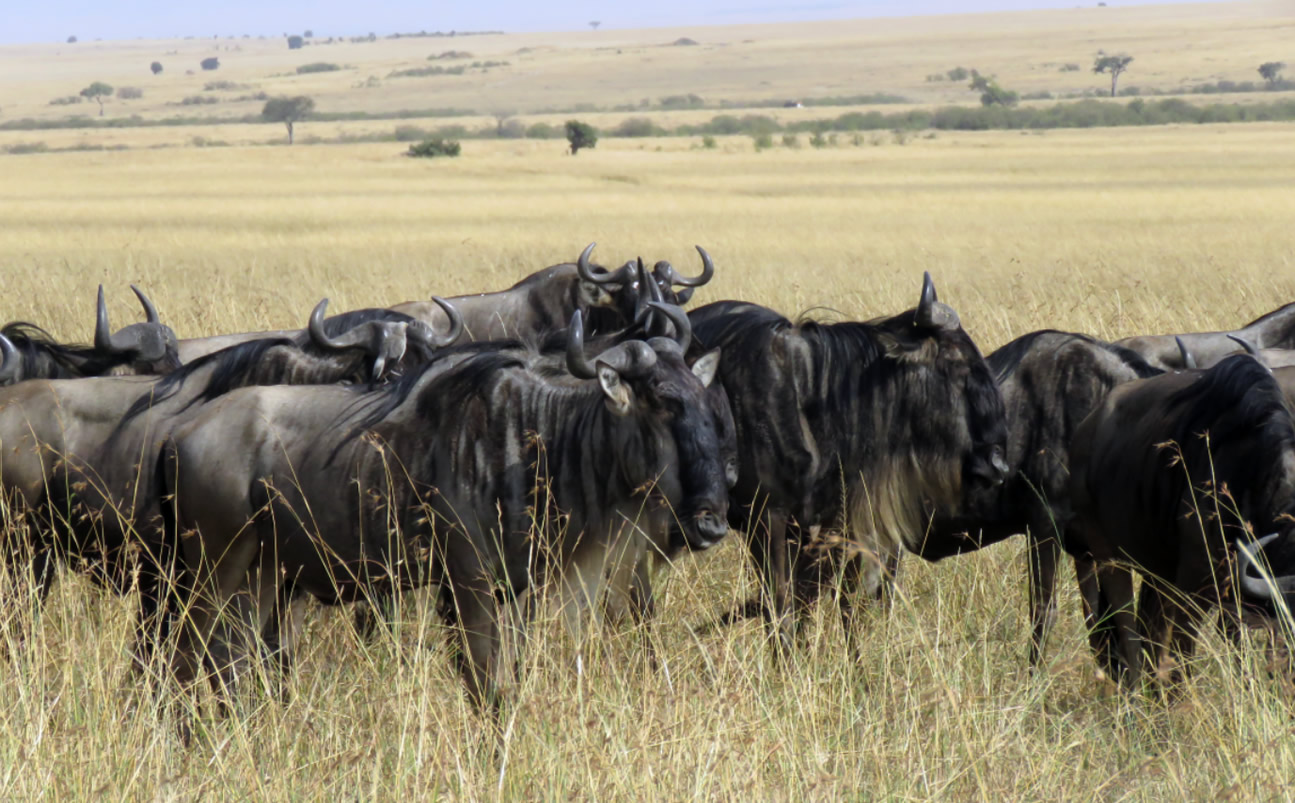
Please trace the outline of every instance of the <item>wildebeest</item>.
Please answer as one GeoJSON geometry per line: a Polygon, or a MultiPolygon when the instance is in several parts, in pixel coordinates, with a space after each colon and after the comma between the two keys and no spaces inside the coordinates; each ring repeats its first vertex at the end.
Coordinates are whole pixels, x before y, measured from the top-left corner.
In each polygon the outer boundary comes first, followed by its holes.
{"type": "MultiPolygon", "coordinates": [[[[159,502],[154,468],[161,441],[172,428],[198,412],[202,404],[232,389],[255,384],[366,382],[374,373],[375,364],[400,356],[418,364],[445,341],[418,328],[373,321],[330,336],[318,329],[325,301],[312,314],[311,332],[326,339],[306,347],[287,339],[257,340],[211,354],[161,378],[91,378],[72,380],[31,380],[0,391],[0,484],[17,509],[34,514],[29,545],[11,545],[4,557],[12,572],[26,564],[40,600],[48,591],[56,555],[89,572],[96,581],[123,593],[128,590],[138,566],[144,628],[157,603],[156,584],[164,573],[152,569],[166,563],[165,544],[159,541],[159,502]],[[406,356],[407,341],[415,343],[406,356]]],[[[152,647],[146,637],[139,644],[145,655],[152,647]]]]}
{"type": "MultiPolygon", "coordinates": [[[[714,263],[704,249],[696,246],[704,267],[700,275],[693,277],[682,276],[667,262],[658,262],[650,274],[642,270],[642,263],[631,261],[614,271],[607,271],[590,264],[590,257],[596,244],[590,243],[575,262],[555,265],[532,274],[506,290],[495,292],[453,297],[449,299],[464,318],[468,338],[477,341],[515,339],[527,339],[568,327],[575,312],[580,311],[586,324],[595,331],[607,332],[625,327],[633,321],[643,296],[642,277],[654,279],[664,303],[683,304],[691,297],[694,288],[706,284],[714,276],[714,263]]],[[[416,301],[396,305],[391,308],[438,327],[443,326],[443,312],[428,302],[416,301]]]]}
{"type": "MultiPolygon", "coordinates": [[[[1278,533],[1277,543],[1262,542],[1263,551],[1275,567],[1295,568],[1295,425],[1280,385],[1266,368],[1248,355],[1232,356],[1208,370],[1164,375],[1118,386],[1077,429],[1071,451],[1071,498],[1075,513],[1066,547],[1094,560],[1100,595],[1090,599],[1100,631],[1094,642],[1101,662],[1137,689],[1145,671],[1157,669],[1169,652],[1189,658],[1203,614],[1215,606],[1232,607],[1231,545],[1251,543],[1255,534],[1278,533]],[[1133,572],[1144,575],[1138,605],[1134,610],[1133,572]]],[[[1252,584],[1241,584],[1242,601],[1272,605],[1252,584]]]]}
{"type": "Polygon", "coordinates": [[[163,374],[179,366],[176,336],[170,328],[161,323],[156,309],[146,295],[135,285],[130,286],[146,312],[146,322],[129,325],[115,332],[111,332],[102,284],[98,290],[96,321],[93,346],[58,343],[41,327],[25,322],[11,322],[0,329],[0,387],[31,379],[56,379],[118,374],[163,374]]]}
{"type": "MultiPolygon", "coordinates": [[[[463,640],[458,663],[470,696],[480,703],[495,702],[500,599],[508,606],[526,589],[556,581],[568,616],[577,622],[600,595],[612,562],[635,561],[646,545],[638,523],[659,509],[677,510],[688,543],[702,549],[724,536],[727,496],[714,425],[703,403],[718,355],[686,363],[679,343],[665,338],[625,342],[589,361],[576,336],[567,357],[573,374],[595,380],[555,382],[515,355],[488,351],[464,359],[446,371],[433,366],[364,396],[336,387],[247,389],[224,396],[171,436],[161,461],[174,502],[174,525],[197,590],[176,667],[182,681],[195,677],[204,645],[215,676],[232,677],[246,655],[245,640],[264,630],[285,597],[308,595],[335,603],[427,584],[438,586],[441,611],[463,640]],[[250,629],[217,619],[240,593],[253,590],[259,595],[250,629]]],[[[290,617],[276,629],[281,648],[289,651],[296,633],[290,617]]]]}
{"type": "MultiPolygon", "coordinates": [[[[344,335],[352,338],[363,335],[383,340],[389,349],[403,348],[406,340],[403,333],[408,329],[417,338],[426,339],[432,330],[431,326],[403,313],[381,308],[359,309],[324,318],[327,299],[321,306],[317,305],[310,318],[306,329],[297,329],[225,334],[199,338],[189,338],[179,341],[179,358],[186,364],[211,353],[254,340],[289,339],[301,346],[312,344],[326,349],[330,338],[344,335]]],[[[445,299],[434,297],[429,305],[433,304],[444,313],[436,327],[450,327],[455,337],[440,338],[455,341],[463,327],[462,318],[445,299]]],[[[375,362],[374,366],[380,374],[381,363],[375,362]]],[[[350,348],[354,343],[345,343],[340,348],[350,348]]]]}
{"type": "Polygon", "coordinates": [[[1237,351],[1237,343],[1229,336],[1236,336],[1261,349],[1295,349],[1295,303],[1290,303],[1270,312],[1236,330],[1172,335],[1135,336],[1116,341],[1116,345],[1131,349],[1139,354],[1152,366],[1164,370],[1187,369],[1183,357],[1184,353],[1191,353],[1198,368],[1208,368],[1237,351]]]}
{"type": "Polygon", "coordinates": [[[937,512],[962,513],[1004,479],[1006,434],[1002,397],[982,357],[952,308],[938,301],[928,273],[916,309],[870,322],[795,323],[766,308],[739,302],[718,302],[690,313],[695,336],[706,346],[723,348],[720,377],[733,407],[739,450],[739,476],[729,511],[732,527],[747,534],[751,556],[767,584],[766,610],[784,646],[788,646],[799,617],[824,586],[825,573],[835,562],[814,556],[813,534],[845,533],[844,549],[827,549],[825,555],[846,551],[840,601],[843,624],[852,635],[852,592],[862,580],[873,597],[881,596],[894,574],[901,547],[920,552],[928,519],[937,512]]]}
{"type": "Polygon", "coordinates": [[[1071,514],[1069,487],[1069,449],[1076,428],[1102,401],[1111,389],[1128,381],[1161,374],[1133,351],[1081,334],[1044,330],[1022,336],[997,349],[985,359],[1003,397],[1008,429],[1006,460],[1009,474],[990,505],[985,505],[978,516],[936,516],[915,552],[932,562],[950,555],[975,550],[1017,534],[1028,534],[1029,606],[1032,629],[1029,656],[1031,666],[1038,664],[1055,614],[1054,597],[1056,567],[1062,554],[1062,539],[1071,514]]]}

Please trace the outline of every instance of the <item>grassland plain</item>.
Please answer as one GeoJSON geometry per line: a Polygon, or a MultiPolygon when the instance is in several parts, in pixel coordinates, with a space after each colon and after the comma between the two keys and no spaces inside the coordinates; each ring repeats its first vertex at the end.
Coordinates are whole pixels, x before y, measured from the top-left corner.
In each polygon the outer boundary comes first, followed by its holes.
{"type": "MultiPolygon", "coordinates": [[[[696,300],[743,297],[792,313],[823,306],[822,315],[867,318],[912,306],[925,269],[986,351],[1033,328],[1056,327],[1107,336],[1234,326],[1295,297],[1291,220],[1295,218],[1295,125],[1257,125],[1070,132],[957,134],[858,148],[688,150],[682,141],[609,141],[574,159],[538,142],[475,143],[462,159],[421,163],[400,157],[398,145],[191,149],[7,156],[0,192],[0,319],[34,319],[64,338],[90,337],[95,283],[106,283],[115,321],[138,315],[125,285],[140,282],[181,336],[293,325],[325,294],[340,309],[501,287],[596,240],[607,263],[637,255],[691,266],[696,242],[715,255],[718,277],[696,300]]],[[[1211,636],[1182,698],[1170,705],[1126,699],[1095,678],[1070,589],[1045,671],[1025,671],[1024,562],[1020,539],[934,566],[906,560],[895,610],[865,620],[859,659],[848,659],[836,616],[819,611],[803,653],[780,671],[771,664],[757,623],[697,637],[690,629],[743,599],[751,583],[736,536],[709,554],[684,558],[664,580],[657,639],[664,670],[649,671],[636,633],[615,628],[596,637],[579,656],[554,624],[538,626],[525,680],[513,690],[503,755],[497,761],[449,666],[439,629],[422,596],[410,595],[399,631],[373,648],[359,647],[339,612],[319,608],[311,618],[286,702],[249,690],[229,717],[206,719],[193,749],[181,746],[164,702],[138,687],[128,671],[129,604],[67,577],[24,646],[8,640],[0,708],[0,798],[220,799],[459,798],[474,799],[1285,799],[1295,768],[1290,688],[1265,674],[1259,637],[1240,663],[1211,636]]],[[[27,619],[24,606],[7,607],[0,619],[27,619]]]]}
{"type": "MultiPolygon", "coordinates": [[[[663,97],[695,93],[711,104],[844,96],[881,92],[901,95],[919,105],[977,102],[964,81],[928,81],[958,65],[998,76],[1004,86],[1026,93],[1073,93],[1106,86],[1106,78],[1089,71],[1096,51],[1127,52],[1136,58],[1121,84],[1168,92],[1217,81],[1259,81],[1258,64],[1275,59],[1295,63],[1289,49],[1295,13],[1281,0],[1110,8],[1088,7],[1051,11],[789,24],[388,39],[327,44],[319,37],[302,50],[289,50],[283,38],[230,37],[93,42],[93,32],[80,32],[80,42],[0,46],[0,101],[4,120],[98,114],[97,104],[49,105],[52,100],[75,95],[94,80],[143,89],[142,99],[108,99],[104,116],[155,119],[179,115],[238,117],[260,113],[259,93],[311,95],[321,112],[390,112],[403,109],[466,109],[481,115],[519,114],[527,121],[547,110],[596,109],[658,104],[663,97]],[[465,67],[462,75],[390,77],[393,72],[429,66],[465,67]],[[338,71],[297,74],[298,66],[320,61],[338,65],[338,71]],[[198,62],[214,55],[222,64],[217,71],[203,71],[198,62]],[[218,103],[184,106],[185,98],[216,98],[218,103]],[[448,51],[467,53],[466,57],[427,61],[448,51]],[[155,59],[165,66],[160,76],[148,72],[155,59]],[[697,46],[672,46],[680,37],[696,40],[697,46]],[[509,62],[486,70],[472,63],[509,62]],[[228,88],[208,89],[213,81],[230,83],[228,88]]],[[[242,142],[214,128],[192,134],[242,142]]],[[[829,116],[820,109],[787,111],[791,116],[829,116]]],[[[622,116],[603,117],[597,124],[614,125],[622,116]]]]}

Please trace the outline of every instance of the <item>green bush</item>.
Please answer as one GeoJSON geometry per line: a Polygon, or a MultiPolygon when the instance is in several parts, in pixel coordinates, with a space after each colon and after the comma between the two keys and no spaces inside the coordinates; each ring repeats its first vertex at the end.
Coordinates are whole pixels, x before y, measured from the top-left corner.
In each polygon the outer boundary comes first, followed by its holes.
{"type": "Polygon", "coordinates": [[[4,152],[10,154],[23,154],[42,153],[49,150],[47,144],[43,142],[24,142],[16,143],[4,147],[4,152]]]}
{"type": "Polygon", "coordinates": [[[410,146],[405,155],[412,157],[426,158],[445,157],[456,157],[460,155],[461,147],[460,142],[435,137],[410,146]]]}
{"type": "Polygon", "coordinates": [[[785,147],[796,149],[800,147],[800,143],[798,137],[794,134],[784,134],[782,137],[782,145],[785,147]]]}
{"type": "Polygon", "coordinates": [[[623,120],[612,132],[613,136],[622,137],[645,137],[654,136],[666,133],[649,119],[645,117],[634,117],[623,120]]]}
{"type": "Polygon", "coordinates": [[[297,74],[304,74],[325,72],[338,71],[342,68],[339,65],[325,62],[316,62],[299,66],[296,70],[297,74]]]}
{"type": "Polygon", "coordinates": [[[124,86],[116,88],[116,96],[121,99],[139,99],[143,97],[143,92],[141,88],[124,86]]]}
{"type": "Polygon", "coordinates": [[[772,135],[768,133],[760,133],[752,135],[754,149],[758,152],[771,148],[773,145],[772,135]]]}
{"type": "Polygon", "coordinates": [[[717,146],[717,142],[714,136],[706,135],[702,139],[702,147],[706,149],[715,149],[717,146]]]}
{"type": "Polygon", "coordinates": [[[220,103],[220,98],[212,96],[193,95],[195,96],[188,96],[182,99],[181,104],[186,106],[199,105],[208,105],[220,103]]]}
{"type": "Polygon", "coordinates": [[[526,128],[525,135],[527,139],[553,139],[562,135],[557,128],[550,124],[542,122],[537,122],[526,128]]]}

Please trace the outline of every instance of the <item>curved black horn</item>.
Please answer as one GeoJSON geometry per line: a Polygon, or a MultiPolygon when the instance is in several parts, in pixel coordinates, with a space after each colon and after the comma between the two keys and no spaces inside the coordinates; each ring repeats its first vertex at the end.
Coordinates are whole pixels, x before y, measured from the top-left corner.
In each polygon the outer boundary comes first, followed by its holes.
{"type": "Polygon", "coordinates": [[[1251,341],[1234,334],[1228,333],[1227,337],[1241,346],[1248,354],[1257,359],[1261,358],[1259,350],[1251,341]]]}
{"type": "Polygon", "coordinates": [[[680,307],[653,301],[648,306],[660,311],[673,325],[675,330],[675,341],[682,351],[686,352],[691,342],[692,331],[689,317],[680,307]]]}
{"type": "Polygon", "coordinates": [[[596,378],[597,374],[596,368],[587,358],[584,352],[584,328],[583,315],[580,310],[576,310],[568,328],[568,339],[566,355],[567,370],[574,376],[581,379],[589,379],[596,378]]]}
{"type": "Polygon", "coordinates": [[[319,347],[330,350],[343,350],[355,346],[353,342],[329,337],[324,329],[324,315],[329,302],[329,298],[324,298],[313,309],[308,321],[308,331],[312,341],[319,347]]]}
{"type": "Polygon", "coordinates": [[[652,314],[648,304],[653,298],[649,291],[649,286],[657,284],[647,272],[641,260],[637,264],[639,286],[635,301],[634,323],[642,325],[647,331],[652,314]]]}
{"type": "MultiPolygon", "coordinates": [[[[1243,590],[1251,596],[1264,599],[1272,599],[1275,592],[1285,594],[1295,592],[1295,576],[1272,577],[1271,581],[1261,576],[1251,576],[1250,569],[1257,564],[1256,557],[1247,545],[1238,540],[1236,544],[1239,555],[1239,570],[1240,580],[1243,590]]],[[[1278,537],[1278,533],[1272,533],[1256,541],[1256,545],[1260,551],[1269,543],[1278,537]]]]}
{"type": "Polygon", "coordinates": [[[914,321],[916,325],[924,328],[956,330],[960,327],[960,320],[955,310],[951,307],[938,301],[937,293],[929,272],[924,272],[924,277],[922,290],[914,321]]]}
{"type": "Polygon", "coordinates": [[[694,245],[702,260],[703,266],[702,273],[695,277],[688,277],[680,275],[671,268],[671,284],[687,287],[698,287],[706,284],[713,278],[715,270],[713,262],[704,248],[699,245],[694,245]]]}
{"type": "Polygon", "coordinates": [[[93,342],[96,349],[108,353],[115,353],[111,335],[111,331],[104,296],[103,286],[101,283],[98,288],[97,302],[96,325],[93,342]]]}
{"type": "Polygon", "coordinates": [[[21,356],[12,342],[4,335],[0,333],[0,386],[19,381],[22,366],[21,361],[21,356]]]}
{"type": "Polygon", "coordinates": [[[589,260],[596,243],[590,243],[581,253],[576,263],[579,276],[584,280],[596,284],[620,284],[632,280],[636,266],[632,260],[627,262],[616,271],[599,274],[594,273],[589,260]]]}
{"type": "Polygon", "coordinates": [[[1194,370],[1198,368],[1197,362],[1180,336],[1175,336],[1175,341],[1177,345],[1184,368],[1194,370]]]}
{"type": "Polygon", "coordinates": [[[409,334],[429,348],[438,349],[448,346],[457,341],[464,331],[463,319],[461,314],[449,301],[433,295],[432,300],[439,305],[446,314],[449,324],[446,334],[442,335],[436,335],[432,327],[424,321],[415,321],[409,324],[409,334]]]}
{"type": "Polygon", "coordinates": [[[161,323],[156,309],[146,294],[135,285],[131,283],[130,287],[141,303],[145,310],[147,323],[156,324],[161,323]]]}

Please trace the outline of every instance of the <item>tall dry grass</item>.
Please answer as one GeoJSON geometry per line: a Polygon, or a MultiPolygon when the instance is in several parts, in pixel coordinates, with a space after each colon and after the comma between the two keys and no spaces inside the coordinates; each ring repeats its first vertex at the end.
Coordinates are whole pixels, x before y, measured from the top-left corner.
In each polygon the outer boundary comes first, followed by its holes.
{"type": "MultiPolygon", "coordinates": [[[[7,156],[0,194],[0,319],[29,318],[68,338],[90,337],[95,283],[106,282],[114,321],[138,317],[125,284],[140,282],[181,336],[298,324],[323,294],[339,309],[496,288],[595,241],[608,264],[640,254],[691,269],[693,242],[707,246],[720,272],[696,301],[745,297],[792,313],[821,305],[855,318],[911,307],[925,269],[986,351],[1025,331],[1048,326],[1105,335],[1235,326],[1295,296],[1288,222],[1295,217],[1290,125],[943,137],[900,145],[812,150],[654,151],[655,143],[615,143],[572,159],[527,142],[472,146],[461,160],[423,164],[400,158],[390,145],[7,156]]],[[[1025,560],[1020,539],[941,564],[903,563],[894,610],[863,617],[858,660],[849,658],[831,606],[817,608],[802,651],[781,669],[770,660],[758,622],[698,637],[689,629],[743,600],[753,584],[736,538],[710,552],[684,558],[663,580],[656,635],[661,671],[648,670],[639,633],[620,628],[598,632],[579,650],[552,621],[535,626],[524,679],[513,692],[499,756],[461,693],[425,596],[406,598],[398,631],[369,647],[358,644],[340,612],[319,608],[311,615],[285,701],[248,683],[228,717],[204,716],[192,749],[179,743],[168,701],[141,687],[128,672],[131,604],[65,575],[36,622],[23,589],[8,589],[0,721],[0,796],[8,798],[385,798],[768,799],[1283,799],[1295,764],[1289,688],[1267,676],[1260,635],[1239,656],[1208,634],[1182,696],[1173,704],[1127,698],[1094,677],[1073,591],[1067,587],[1045,670],[1026,671],[1025,560]]]]}

